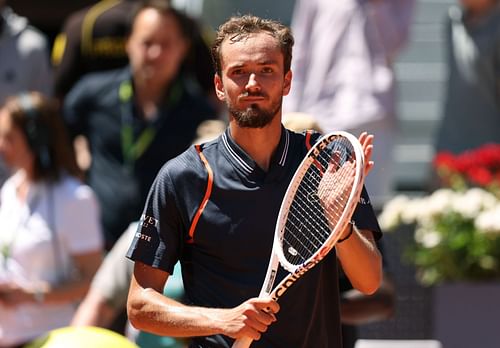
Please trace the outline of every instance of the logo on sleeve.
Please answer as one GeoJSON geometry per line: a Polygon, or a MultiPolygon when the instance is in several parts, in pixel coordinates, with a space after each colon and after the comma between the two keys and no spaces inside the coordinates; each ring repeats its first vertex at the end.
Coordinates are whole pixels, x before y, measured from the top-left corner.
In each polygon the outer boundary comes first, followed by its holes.
{"type": "Polygon", "coordinates": [[[359,204],[363,205],[367,205],[371,204],[370,200],[365,198],[366,197],[360,197],[359,202],[359,204]]]}
{"type": "Polygon", "coordinates": [[[144,228],[148,228],[151,226],[158,228],[159,224],[159,222],[156,218],[143,214],[141,217],[141,226],[144,228]]]}
{"type": "Polygon", "coordinates": [[[153,217],[142,214],[140,221],[140,225],[135,235],[136,238],[147,242],[151,242],[152,239],[151,234],[155,232],[152,231],[156,230],[156,232],[159,225],[159,221],[153,217]]]}

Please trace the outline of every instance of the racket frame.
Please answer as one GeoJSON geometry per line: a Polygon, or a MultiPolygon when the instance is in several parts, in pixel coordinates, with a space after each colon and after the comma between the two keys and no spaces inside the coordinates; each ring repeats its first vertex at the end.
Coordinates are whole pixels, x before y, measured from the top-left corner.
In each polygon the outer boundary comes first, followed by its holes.
{"type": "Polygon", "coordinates": [[[339,238],[342,232],[350,222],[351,217],[358,203],[361,192],[364,173],[364,156],[362,148],[357,138],[345,131],[335,131],[322,136],[308,152],[297,169],[288,187],[281,205],[275,230],[274,239],[271,258],[263,285],[259,297],[270,295],[274,300],[278,300],[293,283],[322,260],[335,245],[339,238]],[[352,145],[356,162],[356,167],[353,188],[350,193],[347,204],[339,220],[334,229],[321,248],[320,248],[308,259],[299,265],[292,265],[286,260],[281,247],[281,238],[288,214],[290,206],[301,180],[311,165],[315,165],[316,161],[322,150],[328,146],[332,140],[340,136],[347,138],[352,145]],[[277,273],[279,264],[290,273],[272,290],[277,273]]]}

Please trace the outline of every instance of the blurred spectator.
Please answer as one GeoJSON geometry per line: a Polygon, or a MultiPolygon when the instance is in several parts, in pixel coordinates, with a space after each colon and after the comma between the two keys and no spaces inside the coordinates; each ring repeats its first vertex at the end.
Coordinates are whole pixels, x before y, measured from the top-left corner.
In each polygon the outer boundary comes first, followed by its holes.
{"type": "Polygon", "coordinates": [[[498,0],[461,0],[461,7],[455,6],[449,9],[449,14],[446,24],[446,31],[448,75],[443,119],[437,134],[436,147],[438,151],[447,150],[457,153],[477,147],[486,143],[493,142],[500,143],[500,6],[498,0]]]}
{"type": "Polygon", "coordinates": [[[128,61],[125,49],[126,37],[129,32],[130,14],[136,5],[136,0],[104,0],[75,12],[70,15],[65,21],[62,32],[56,38],[52,50],[52,62],[55,68],[55,94],[60,97],[64,96],[79,79],[83,75],[90,72],[115,69],[127,65],[128,61]]]}
{"type": "MultiPolygon", "coordinates": [[[[137,221],[131,223],[106,256],[102,264],[93,279],[90,289],[85,298],[79,306],[72,320],[71,325],[77,327],[90,326],[114,329],[121,314],[125,311],[128,292],[133,271],[134,263],[125,257],[128,248],[137,230],[137,221]]],[[[141,347],[148,348],[152,347],[159,348],[174,348],[183,346],[182,340],[169,337],[161,337],[150,333],[138,331],[129,324],[128,329],[130,337],[141,347]]],[[[218,120],[208,120],[203,122],[198,126],[195,139],[192,143],[197,144],[213,140],[223,132],[227,126],[225,122],[218,120]]],[[[184,292],[181,273],[179,264],[177,264],[169,282],[163,291],[166,296],[179,300],[183,297],[184,292]]]]}
{"type": "Polygon", "coordinates": [[[68,325],[75,311],[75,303],[83,298],[100,263],[102,256],[102,240],[98,216],[98,204],[90,188],[82,184],[77,177],[79,173],[62,122],[55,104],[34,91],[9,98],[0,110],[0,153],[7,164],[15,169],[15,173],[6,182],[1,191],[0,202],[0,343],[1,347],[18,346],[52,329],[68,325]]]}
{"type": "Polygon", "coordinates": [[[358,136],[363,130],[375,134],[373,159],[376,165],[365,181],[375,208],[380,207],[384,199],[391,192],[392,154],[397,127],[395,81],[393,66],[394,59],[406,41],[415,0],[396,1],[388,0],[369,0],[365,1],[353,0],[296,0],[292,22],[292,29],[295,39],[294,58],[292,62],[293,79],[291,92],[284,100],[284,112],[303,112],[312,115],[321,129],[326,133],[335,130],[346,130],[358,136]]]}
{"type": "MultiPolygon", "coordinates": [[[[102,0],[91,6],[86,7],[70,15],[66,20],[62,31],[56,38],[52,51],[52,61],[55,68],[55,92],[58,97],[64,97],[81,77],[86,74],[92,72],[110,70],[128,65],[128,56],[125,48],[127,39],[130,32],[131,15],[141,3],[137,0],[102,0]]],[[[197,24],[193,19],[186,19],[189,23],[188,34],[191,43],[189,52],[183,66],[183,70],[209,95],[213,95],[213,70],[211,64],[209,48],[203,39],[197,24]]]]}
{"type": "MultiPolygon", "coordinates": [[[[91,287],[84,300],[79,306],[73,319],[71,325],[74,326],[94,326],[106,328],[111,327],[114,319],[125,309],[130,281],[132,276],[134,263],[124,257],[137,229],[137,222],[133,222],[106,256],[104,261],[93,279],[91,287]]],[[[152,347],[157,348],[167,348],[182,347],[181,341],[168,337],[162,337],[143,332],[133,333],[135,342],[141,347],[148,348],[152,347]]],[[[170,281],[164,291],[170,298],[181,299],[183,295],[183,288],[180,267],[176,266],[170,281]]]]}
{"type": "MultiPolygon", "coordinates": [[[[6,6],[6,0],[0,0],[0,104],[1,106],[7,97],[25,90],[31,90],[38,91],[48,96],[52,91],[52,73],[49,61],[48,45],[46,39],[39,31],[28,24],[28,20],[15,14],[10,8],[6,6]]],[[[0,160],[0,186],[8,176],[8,172],[3,161],[0,160]]]]}
{"type": "Polygon", "coordinates": [[[140,7],[134,17],[132,32],[126,45],[131,67],[112,71],[91,74],[82,79],[67,96],[64,104],[65,118],[72,135],[83,135],[88,139],[92,161],[88,173],[88,182],[95,191],[103,209],[102,218],[107,248],[111,247],[131,222],[139,219],[149,189],[160,167],[168,160],[185,150],[195,137],[197,126],[203,121],[214,116],[214,111],[205,99],[187,84],[179,72],[189,46],[189,22],[185,16],[169,6],[167,1],[151,0],[140,7]]]}
{"type": "Polygon", "coordinates": [[[223,133],[227,127],[227,123],[222,120],[208,120],[203,122],[199,125],[197,130],[195,139],[193,140],[193,144],[199,144],[207,142],[213,140],[223,133]]]}
{"type": "Polygon", "coordinates": [[[0,0],[0,106],[4,102],[7,97],[26,90],[38,91],[45,95],[50,95],[52,91],[52,83],[53,79],[49,59],[48,44],[46,38],[36,29],[30,26],[27,19],[16,14],[6,4],[6,0],[0,0]]]}

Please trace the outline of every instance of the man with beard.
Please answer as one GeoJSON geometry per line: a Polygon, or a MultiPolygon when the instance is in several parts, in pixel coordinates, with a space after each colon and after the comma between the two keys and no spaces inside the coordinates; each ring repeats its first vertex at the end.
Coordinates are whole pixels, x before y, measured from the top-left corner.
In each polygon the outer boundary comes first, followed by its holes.
{"type": "Polygon", "coordinates": [[[198,125],[215,114],[205,97],[184,78],[180,69],[189,47],[189,33],[190,23],[186,17],[171,7],[167,0],[151,0],[139,5],[132,21],[132,29],[126,44],[130,64],[128,68],[86,75],[70,92],[64,100],[64,115],[68,128],[74,137],[81,135],[87,138],[92,159],[87,178],[90,185],[94,190],[102,208],[102,222],[108,250],[131,222],[139,219],[149,189],[156,175],[163,164],[186,149],[195,137],[198,125]]]}
{"type": "MultiPolygon", "coordinates": [[[[274,226],[282,198],[294,172],[307,152],[308,141],[317,139],[318,134],[299,134],[286,130],[281,123],[281,100],[290,90],[291,73],[290,66],[293,38],[288,28],[279,23],[251,16],[233,17],[220,27],[212,51],[216,73],[214,80],[217,96],[228,105],[230,124],[226,131],[216,140],[191,148],[165,165],[158,175],[150,191],[142,218],[127,256],[135,261],[128,301],[128,312],[131,323],[139,329],[167,336],[192,337],[190,347],[230,347],[233,339],[248,336],[255,340],[253,347],[341,347],[337,258],[354,286],[364,293],[373,293],[379,285],[381,277],[381,258],[374,242],[381,234],[366,192],[353,217],[357,227],[352,235],[346,228],[341,238],[346,238],[329,255],[288,290],[278,303],[267,298],[256,298],[266,271],[272,245],[274,226]],[[187,304],[162,296],[163,288],[178,259],[181,264],[187,304]]],[[[360,136],[367,159],[366,172],[371,168],[372,136],[365,133],[360,136]]]]}

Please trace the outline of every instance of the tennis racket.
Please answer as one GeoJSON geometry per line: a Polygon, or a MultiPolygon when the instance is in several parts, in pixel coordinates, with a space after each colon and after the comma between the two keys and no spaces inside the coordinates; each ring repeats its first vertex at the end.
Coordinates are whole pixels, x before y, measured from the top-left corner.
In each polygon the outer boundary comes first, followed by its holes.
{"type": "MultiPolygon", "coordinates": [[[[363,187],[364,165],[364,156],[362,147],[357,138],[346,132],[333,132],[321,137],[308,152],[296,171],[287,189],[278,215],[271,257],[268,268],[259,297],[270,297],[274,300],[278,300],[299,278],[321,261],[334,246],[350,221],[359,199],[363,187]],[[279,264],[290,273],[273,288],[279,264]]],[[[248,348],[252,342],[252,338],[245,337],[236,340],[232,348],[248,348]]]]}

